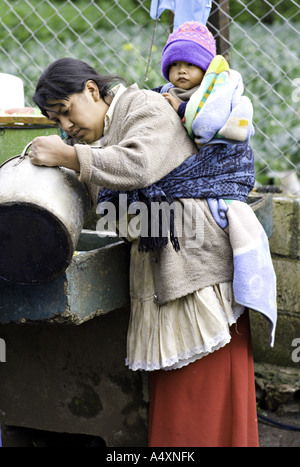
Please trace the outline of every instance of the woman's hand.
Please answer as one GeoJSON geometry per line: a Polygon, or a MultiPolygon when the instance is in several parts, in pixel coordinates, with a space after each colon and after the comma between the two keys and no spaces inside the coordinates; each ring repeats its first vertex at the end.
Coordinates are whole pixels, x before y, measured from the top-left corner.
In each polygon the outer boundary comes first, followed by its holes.
{"type": "Polygon", "coordinates": [[[61,138],[57,135],[52,135],[48,136],[41,136],[34,139],[30,148],[28,155],[31,161],[34,165],[47,166],[53,167],[57,166],[61,166],[72,169],[78,172],[80,171],[80,164],[74,147],[70,146],[63,142],[61,138]]]}

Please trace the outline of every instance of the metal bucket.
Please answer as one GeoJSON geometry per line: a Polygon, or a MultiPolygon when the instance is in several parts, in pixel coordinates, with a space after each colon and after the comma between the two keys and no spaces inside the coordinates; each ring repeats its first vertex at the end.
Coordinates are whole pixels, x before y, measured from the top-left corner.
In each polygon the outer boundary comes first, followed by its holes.
{"type": "Polygon", "coordinates": [[[65,168],[38,166],[33,165],[26,156],[26,152],[31,143],[28,143],[21,156],[15,156],[3,163],[0,167],[0,278],[15,284],[40,284],[51,281],[63,273],[70,263],[80,235],[89,205],[88,193],[85,185],[79,182],[76,172],[65,168]]]}

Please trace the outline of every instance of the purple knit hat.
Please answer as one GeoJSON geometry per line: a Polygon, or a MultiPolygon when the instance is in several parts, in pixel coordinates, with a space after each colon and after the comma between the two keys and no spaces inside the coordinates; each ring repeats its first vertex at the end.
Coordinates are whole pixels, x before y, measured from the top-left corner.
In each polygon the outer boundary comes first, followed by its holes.
{"type": "Polygon", "coordinates": [[[177,61],[184,61],[195,65],[206,71],[210,63],[216,54],[216,43],[213,36],[206,26],[197,22],[191,21],[183,24],[170,35],[164,48],[162,54],[161,65],[162,69],[162,73],[166,80],[169,80],[169,73],[168,69],[172,62],[177,61]]]}

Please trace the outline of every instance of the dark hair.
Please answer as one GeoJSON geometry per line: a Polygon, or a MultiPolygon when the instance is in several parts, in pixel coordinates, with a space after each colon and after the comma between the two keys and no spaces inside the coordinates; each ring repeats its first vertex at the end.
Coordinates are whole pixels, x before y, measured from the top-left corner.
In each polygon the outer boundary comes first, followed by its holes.
{"type": "Polygon", "coordinates": [[[60,99],[67,99],[71,94],[79,93],[83,91],[88,80],[93,80],[98,86],[101,97],[105,100],[105,97],[109,95],[111,82],[122,80],[122,78],[115,76],[103,76],[97,73],[96,70],[86,63],[80,60],[72,58],[63,58],[55,61],[44,70],[38,81],[33,99],[33,101],[40,109],[43,115],[47,116],[47,110],[49,110],[49,100],[60,99]]]}

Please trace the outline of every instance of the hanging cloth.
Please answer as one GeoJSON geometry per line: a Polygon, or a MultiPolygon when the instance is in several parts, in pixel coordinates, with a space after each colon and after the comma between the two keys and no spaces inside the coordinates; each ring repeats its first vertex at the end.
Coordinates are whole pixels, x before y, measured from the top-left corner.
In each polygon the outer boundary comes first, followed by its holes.
{"type": "Polygon", "coordinates": [[[165,9],[170,10],[174,12],[174,29],[176,29],[185,22],[194,20],[201,23],[205,25],[208,19],[211,10],[212,2],[211,0],[189,0],[188,2],[185,0],[151,0],[150,13],[151,18],[155,20],[159,18],[165,9]]]}

